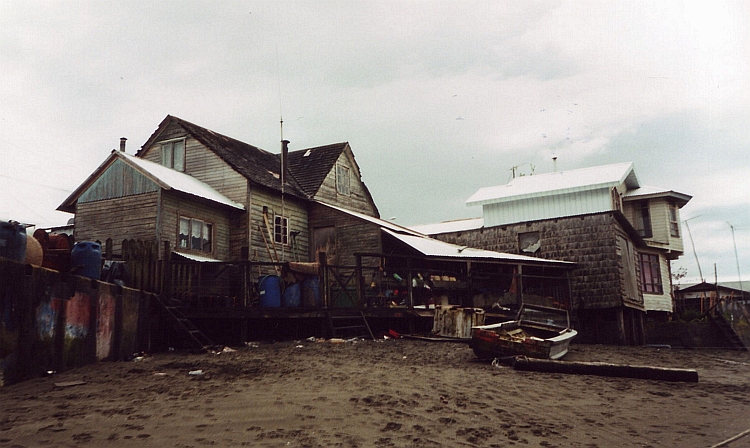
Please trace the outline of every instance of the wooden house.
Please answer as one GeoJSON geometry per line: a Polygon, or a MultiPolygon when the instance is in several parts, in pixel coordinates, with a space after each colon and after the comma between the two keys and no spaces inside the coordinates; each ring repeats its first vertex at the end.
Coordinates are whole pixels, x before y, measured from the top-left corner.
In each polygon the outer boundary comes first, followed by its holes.
{"type": "Polygon", "coordinates": [[[571,275],[572,305],[576,313],[581,340],[599,343],[640,344],[644,342],[643,327],[645,317],[664,320],[673,310],[671,288],[670,262],[683,253],[679,215],[679,209],[690,200],[690,196],[669,190],[641,187],[631,162],[589,168],[514,178],[509,184],[480,189],[467,201],[467,205],[481,205],[483,218],[413,228],[445,241],[500,251],[575,262],[578,266],[571,275]]]}
{"type": "Polygon", "coordinates": [[[316,203],[331,204],[377,218],[378,211],[361,175],[349,143],[342,143],[288,152],[283,174],[281,155],[271,153],[172,116],[167,116],[135,156],[126,155],[123,140],[119,151],[114,151],[64,202],[58,209],[75,214],[75,240],[103,240],[110,238],[117,244],[125,238],[159,242],[160,249],[165,242],[179,256],[199,260],[310,261],[315,255],[315,240],[325,244],[329,231],[324,224],[313,222],[312,228],[308,218],[316,203]]]}

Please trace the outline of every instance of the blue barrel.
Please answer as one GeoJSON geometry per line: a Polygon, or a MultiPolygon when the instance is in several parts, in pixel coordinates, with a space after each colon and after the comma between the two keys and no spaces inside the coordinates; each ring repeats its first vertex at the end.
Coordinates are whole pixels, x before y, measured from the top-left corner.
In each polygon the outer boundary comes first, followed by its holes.
{"type": "Polygon", "coordinates": [[[95,242],[82,241],[75,244],[71,252],[71,268],[76,269],[75,274],[93,279],[99,280],[101,275],[102,260],[101,245],[95,242]]]}
{"type": "Polygon", "coordinates": [[[281,277],[274,275],[267,276],[261,277],[259,284],[260,306],[263,307],[281,307],[281,277]]]}
{"type": "Polygon", "coordinates": [[[25,262],[26,242],[26,232],[24,227],[20,223],[12,222],[0,221],[0,257],[8,258],[20,262],[25,262]]]}
{"type": "Polygon", "coordinates": [[[318,276],[313,276],[305,279],[302,284],[302,296],[303,302],[305,307],[316,307],[320,305],[320,282],[318,276]]]}
{"type": "Polygon", "coordinates": [[[301,303],[300,284],[296,283],[289,286],[284,290],[282,303],[284,307],[300,307],[301,303]]]}

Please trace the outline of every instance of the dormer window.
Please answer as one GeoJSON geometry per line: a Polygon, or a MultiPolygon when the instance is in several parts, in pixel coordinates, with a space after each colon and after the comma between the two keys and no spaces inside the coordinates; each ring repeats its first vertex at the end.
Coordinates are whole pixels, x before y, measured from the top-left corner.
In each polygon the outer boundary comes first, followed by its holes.
{"type": "Polygon", "coordinates": [[[349,168],[342,165],[336,165],[336,185],[338,194],[349,196],[350,194],[350,175],[349,168]]]}
{"type": "Polygon", "coordinates": [[[680,231],[678,209],[677,204],[673,203],[669,203],[669,208],[670,233],[671,237],[680,237],[680,231]]]}
{"type": "Polygon", "coordinates": [[[185,142],[184,138],[179,140],[169,141],[161,144],[161,165],[183,172],[185,171],[185,142]]]}
{"type": "Polygon", "coordinates": [[[635,203],[635,227],[639,235],[643,238],[650,238],[653,236],[651,222],[648,200],[643,200],[635,203]]]}

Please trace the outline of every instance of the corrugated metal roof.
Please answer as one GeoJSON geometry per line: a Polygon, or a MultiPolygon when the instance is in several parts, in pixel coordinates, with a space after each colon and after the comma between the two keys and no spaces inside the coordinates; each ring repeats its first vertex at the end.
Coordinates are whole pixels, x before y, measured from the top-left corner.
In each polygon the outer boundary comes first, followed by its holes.
{"type": "Polygon", "coordinates": [[[203,198],[225,205],[242,210],[245,209],[244,205],[231,200],[203,182],[191,176],[186,174],[147,160],[120,152],[115,151],[114,154],[123,158],[143,171],[156,179],[164,188],[171,189],[203,198]]]}
{"type": "Polygon", "coordinates": [[[437,223],[411,226],[408,228],[426,235],[435,235],[445,233],[458,232],[478,229],[484,227],[484,218],[474,218],[441,222],[437,223]]]}
{"type": "Polygon", "coordinates": [[[481,188],[465,202],[469,205],[488,204],[544,196],[564,194],[615,186],[625,183],[629,189],[638,188],[639,185],[632,162],[621,163],[528,176],[517,177],[505,185],[481,188]]]}
{"type": "Polygon", "coordinates": [[[394,232],[384,228],[382,230],[388,234],[413,248],[425,256],[434,257],[465,259],[479,259],[505,261],[519,263],[542,264],[552,265],[562,267],[573,267],[575,263],[563,261],[543,259],[521,255],[504,253],[456,245],[424,236],[407,235],[394,232]]]}
{"type": "Polygon", "coordinates": [[[332,205],[318,200],[314,200],[315,203],[322,205],[369,222],[377,225],[383,228],[389,229],[396,232],[406,232],[416,236],[425,237],[427,236],[411,229],[385,220],[357,212],[332,205]]]}

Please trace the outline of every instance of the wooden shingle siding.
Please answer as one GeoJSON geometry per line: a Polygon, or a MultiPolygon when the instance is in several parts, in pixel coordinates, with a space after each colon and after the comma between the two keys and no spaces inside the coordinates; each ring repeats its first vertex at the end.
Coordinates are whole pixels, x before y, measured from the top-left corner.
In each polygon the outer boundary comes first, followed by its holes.
{"type": "Polygon", "coordinates": [[[230,217],[232,213],[237,213],[225,208],[213,206],[206,202],[186,199],[183,194],[165,191],[162,196],[161,229],[161,241],[169,241],[172,249],[209,257],[224,261],[230,259],[230,217]],[[212,246],[212,252],[193,251],[177,248],[180,216],[202,220],[213,225],[212,246]]]}
{"type": "Polygon", "coordinates": [[[375,209],[370,201],[357,166],[354,162],[352,151],[348,148],[341,153],[336,163],[326,177],[315,196],[317,200],[371,216],[377,216],[375,209]],[[350,177],[350,195],[343,195],[338,193],[336,183],[336,165],[343,165],[349,169],[350,177]]]}
{"type": "Polygon", "coordinates": [[[150,192],[154,192],[158,190],[158,185],[148,178],[121,160],[116,160],[85,190],[78,199],[79,203],[91,202],[128,196],[137,195],[150,192]]]}
{"type": "Polygon", "coordinates": [[[273,255],[275,246],[276,251],[275,255],[281,260],[283,255],[284,261],[309,261],[309,237],[306,205],[293,197],[289,196],[285,197],[283,209],[283,215],[287,217],[290,231],[300,231],[295,241],[290,237],[289,245],[274,244],[273,237],[274,214],[282,215],[282,205],[280,196],[263,188],[254,188],[251,192],[250,231],[251,239],[249,258],[254,261],[273,261],[269,255],[269,250],[273,255]],[[263,213],[263,206],[268,207],[268,224],[271,229],[270,234],[267,228],[263,213]],[[294,241],[296,247],[291,246],[294,241]]]}
{"type": "Polygon", "coordinates": [[[94,202],[78,203],[76,209],[75,236],[76,241],[99,241],[104,243],[107,238],[112,238],[114,245],[113,249],[117,254],[121,249],[121,242],[125,239],[133,239],[147,241],[156,241],[156,231],[158,200],[158,191],[143,194],[94,202]]]}
{"type": "MultiPolygon", "coordinates": [[[[622,306],[625,300],[621,282],[622,259],[617,249],[617,235],[622,234],[619,225],[611,212],[572,217],[552,219],[485,228],[437,235],[438,239],[456,244],[502,252],[537,256],[541,258],[577,262],[577,267],[571,274],[572,305],[574,309],[591,309],[612,308],[622,306]],[[535,254],[523,254],[519,248],[518,234],[539,231],[541,247],[535,254]]],[[[628,303],[637,308],[640,305],[628,303]]],[[[642,296],[640,302],[642,307],[642,296]]]]}

